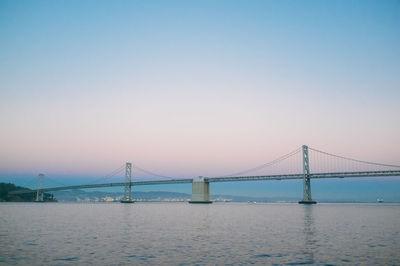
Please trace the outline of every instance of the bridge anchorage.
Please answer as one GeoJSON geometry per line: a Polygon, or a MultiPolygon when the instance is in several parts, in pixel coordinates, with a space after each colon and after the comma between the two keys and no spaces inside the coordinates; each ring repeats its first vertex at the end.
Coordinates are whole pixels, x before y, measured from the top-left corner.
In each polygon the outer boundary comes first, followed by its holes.
{"type": "Polygon", "coordinates": [[[192,198],[189,202],[189,203],[196,204],[209,204],[213,202],[211,200],[210,202],[209,182],[205,181],[205,177],[200,176],[196,178],[193,178],[192,185],[192,198]]]}

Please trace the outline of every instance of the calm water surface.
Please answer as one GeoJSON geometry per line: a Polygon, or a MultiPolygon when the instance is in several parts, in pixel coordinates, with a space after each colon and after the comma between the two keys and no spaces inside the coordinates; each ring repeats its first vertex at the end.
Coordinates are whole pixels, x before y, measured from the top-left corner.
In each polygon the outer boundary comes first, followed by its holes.
{"type": "Polygon", "coordinates": [[[312,206],[305,206],[297,204],[278,204],[216,203],[209,205],[192,205],[185,203],[136,203],[131,205],[115,203],[96,204],[26,203],[1,203],[0,208],[0,265],[122,265],[131,264],[140,265],[151,264],[183,265],[190,264],[207,265],[244,264],[279,264],[296,265],[300,264],[337,265],[349,264],[376,265],[400,265],[400,204],[319,204],[312,206]]]}

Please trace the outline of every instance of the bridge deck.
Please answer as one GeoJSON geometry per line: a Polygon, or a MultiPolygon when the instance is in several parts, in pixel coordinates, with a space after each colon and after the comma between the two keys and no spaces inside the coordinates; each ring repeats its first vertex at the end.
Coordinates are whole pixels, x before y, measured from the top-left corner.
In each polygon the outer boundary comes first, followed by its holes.
{"type": "MultiPolygon", "coordinates": [[[[309,175],[311,179],[324,178],[338,178],[361,177],[368,177],[391,176],[400,176],[400,170],[396,170],[394,171],[375,171],[353,172],[343,172],[321,173],[314,173],[309,175]]],[[[221,177],[205,178],[205,181],[212,182],[228,182],[245,181],[268,180],[282,180],[299,179],[303,179],[304,175],[302,174],[291,174],[289,175],[279,175],[257,176],[247,176],[225,177],[221,177]]]]}
{"type": "MultiPolygon", "coordinates": [[[[400,170],[393,171],[376,171],[354,172],[350,172],[316,173],[310,174],[310,179],[331,178],[339,178],[362,177],[371,177],[394,176],[400,176],[400,170]]],[[[219,177],[205,178],[205,182],[227,182],[246,181],[269,180],[280,180],[303,179],[303,174],[286,174],[282,175],[275,175],[253,176],[219,177]]],[[[83,189],[105,187],[110,187],[123,186],[126,184],[123,182],[116,183],[91,184],[83,185],[78,185],[57,187],[45,188],[42,190],[43,192],[54,191],[77,189],[83,189]]],[[[168,184],[192,183],[193,179],[191,178],[183,178],[181,179],[155,180],[149,181],[135,181],[131,182],[131,186],[151,185],[168,184]]],[[[32,193],[37,190],[19,190],[10,192],[10,194],[32,193]]]]}

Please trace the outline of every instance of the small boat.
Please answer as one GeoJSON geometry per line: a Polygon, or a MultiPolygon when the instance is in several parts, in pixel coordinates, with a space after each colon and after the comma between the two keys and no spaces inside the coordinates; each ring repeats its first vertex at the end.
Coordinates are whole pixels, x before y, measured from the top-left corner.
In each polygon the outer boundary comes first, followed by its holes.
{"type": "Polygon", "coordinates": [[[377,199],[378,204],[379,203],[383,203],[384,202],[383,199],[377,199]]]}
{"type": "Polygon", "coordinates": [[[131,199],[124,199],[126,200],[121,200],[120,203],[134,203],[135,201],[131,199]]]}

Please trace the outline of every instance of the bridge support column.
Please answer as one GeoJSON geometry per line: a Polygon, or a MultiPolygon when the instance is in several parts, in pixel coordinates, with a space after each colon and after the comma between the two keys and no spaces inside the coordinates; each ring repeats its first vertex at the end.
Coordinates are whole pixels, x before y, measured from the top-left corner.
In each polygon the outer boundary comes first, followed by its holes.
{"type": "Polygon", "coordinates": [[[311,191],[310,176],[309,158],[308,153],[308,146],[304,145],[302,146],[303,166],[303,199],[298,203],[303,204],[316,204],[316,201],[313,201],[311,195],[311,191]]]}
{"type": "Polygon", "coordinates": [[[193,178],[192,187],[192,200],[188,202],[190,203],[194,203],[207,204],[213,203],[210,200],[209,186],[209,182],[205,182],[204,177],[196,177],[198,178],[193,178]]]}
{"type": "Polygon", "coordinates": [[[44,194],[43,190],[44,182],[44,174],[39,174],[38,177],[38,183],[36,197],[36,202],[43,202],[44,200],[44,194]]]}
{"type": "Polygon", "coordinates": [[[124,203],[134,203],[134,202],[131,197],[132,183],[131,177],[132,173],[132,164],[128,162],[126,164],[125,174],[124,191],[124,196],[122,200],[119,202],[124,203]]]}

